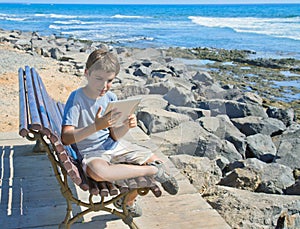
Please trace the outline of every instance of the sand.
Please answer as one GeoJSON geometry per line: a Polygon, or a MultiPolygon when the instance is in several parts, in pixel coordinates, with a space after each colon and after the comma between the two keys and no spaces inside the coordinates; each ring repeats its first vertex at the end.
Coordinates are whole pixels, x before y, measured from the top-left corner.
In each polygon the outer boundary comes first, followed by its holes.
{"type": "Polygon", "coordinates": [[[54,98],[59,101],[65,102],[71,91],[82,85],[83,77],[78,77],[74,75],[60,72],[59,69],[59,62],[52,59],[39,56],[33,56],[25,52],[14,49],[7,43],[1,42],[0,47],[1,60],[0,67],[0,108],[1,112],[0,117],[1,121],[0,126],[0,132],[17,132],[19,129],[19,96],[18,89],[19,91],[18,78],[18,68],[24,68],[26,64],[31,67],[35,67],[40,76],[41,76],[49,94],[54,98]]]}

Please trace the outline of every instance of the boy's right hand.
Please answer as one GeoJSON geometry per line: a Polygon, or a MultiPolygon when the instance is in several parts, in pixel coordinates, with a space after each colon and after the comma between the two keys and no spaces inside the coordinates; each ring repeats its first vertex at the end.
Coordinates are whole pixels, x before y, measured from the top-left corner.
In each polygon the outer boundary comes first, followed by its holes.
{"type": "Polygon", "coordinates": [[[96,113],[95,122],[96,128],[97,130],[101,130],[106,128],[114,126],[114,124],[116,124],[118,120],[121,116],[121,113],[116,111],[118,110],[115,108],[111,110],[111,111],[106,114],[102,116],[101,113],[103,108],[101,106],[96,113]]]}

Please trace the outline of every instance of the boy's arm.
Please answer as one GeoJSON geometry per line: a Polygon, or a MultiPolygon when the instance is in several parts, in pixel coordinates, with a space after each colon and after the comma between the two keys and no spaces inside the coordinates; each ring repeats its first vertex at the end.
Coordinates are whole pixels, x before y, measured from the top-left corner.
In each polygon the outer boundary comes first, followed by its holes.
{"type": "Polygon", "coordinates": [[[100,107],[97,112],[94,123],[88,126],[81,128],[77,128],[74,126],[70,125],[66,125],[62,126],[62,132],[61,136],[63,144],[68,145],[78,142],[86,138],[92,134],[100,130],[111,127],[112,126],[116,123],[119,117],[119,113],[118,113],[114,110],[113,110],[105,115],[101,116],[102,107],[100,107]]]}

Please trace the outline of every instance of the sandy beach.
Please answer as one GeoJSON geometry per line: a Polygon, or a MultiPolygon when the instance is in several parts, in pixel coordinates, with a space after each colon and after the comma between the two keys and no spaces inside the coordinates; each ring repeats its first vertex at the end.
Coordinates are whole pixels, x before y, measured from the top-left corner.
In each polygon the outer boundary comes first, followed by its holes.
{"type": "Polygon", "coordinates": [[[23,51],[12,48],[10,43],[2,42],[0,44],[0,53],[2,57],[0,71],[0,106],[1,112],[0,119],[1,117],[0,132],[11,132],[18,131],[19,125],[19,97],[18,92],[19,88],[18,83],[18,68],[23,68],[27,65],[36,68],[41,77],[42,77],[49,94],[54,98],[62,102],[66,101],[69,93],[80,85],[82,78],[73,75],[60,72],[58,62],[50,58],[44,58],[40,56],[33,56],[23,51]]]}

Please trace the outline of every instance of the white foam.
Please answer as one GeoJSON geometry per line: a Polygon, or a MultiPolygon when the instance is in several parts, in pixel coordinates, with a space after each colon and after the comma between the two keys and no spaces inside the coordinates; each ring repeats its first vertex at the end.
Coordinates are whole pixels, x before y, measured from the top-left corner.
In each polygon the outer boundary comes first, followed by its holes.
{"type": "Polygon", "coordinates": [[[91,24],[95,24],[99,23],[95,21],[84,22],[86,21],[76,20],[70,20],[66,21],[55,21],[52,23],[56,24],[69,25],[76,24],[87,25],[91,24]]]}
{"type": "Polygon", "coordinates": [[[78,16],[74,15],[69,15],[53,14],[34,14],[35,17],[39,17],[52,18],[78,18],[78,16]]]}
{"type": "Polygon", "coordinates": [[[117,14],[111,17],[112,18],[139,18],[137,19],[142,18],[149,18],[149,17],[134,15],[125,15],[117,14]]]}
{"type": "Polygon", "coordinates": [[[24,21],[28,18],[19,18],[5,17],[0,17],[1,20],[14,21],[24,21]]]}
{"type": "Polygon", "coordinates": [[[244,17],[239,17],[235,18],[231,17],[229,18],[223,17],[225,18],[219,17],[209,17],[189,16],[188,18],[194,23],[202,26],[209,27],[230,28],[239,33],[251,33],[262,34],[271,36],[276,37],[287,38],[291,39],[300,40],[300,17],[284,18],[266,18],[244,17]]]}

